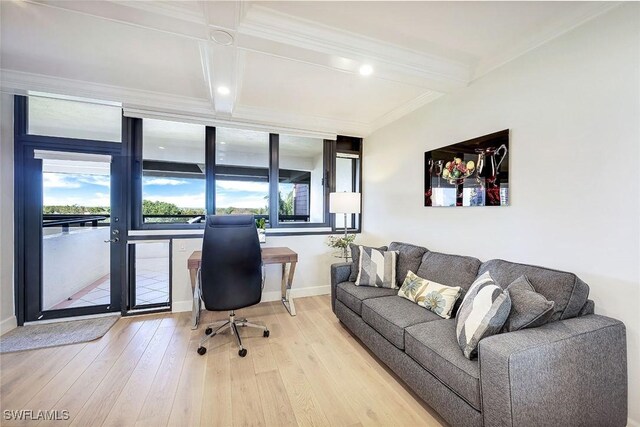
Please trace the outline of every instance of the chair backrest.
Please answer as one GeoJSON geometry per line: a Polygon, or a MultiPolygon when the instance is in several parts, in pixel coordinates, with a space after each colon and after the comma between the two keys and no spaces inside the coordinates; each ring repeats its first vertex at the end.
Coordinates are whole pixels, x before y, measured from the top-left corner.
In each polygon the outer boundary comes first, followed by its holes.
{"type": "Polygon", "coordinates": [[[233,310],[260,303],[262,290],[262,265],[261,252],[254,215],[212,215],[207,217],[205,228],[202,252],[201,277],[202,296],[206,309],[212,311],[233,310]]]}

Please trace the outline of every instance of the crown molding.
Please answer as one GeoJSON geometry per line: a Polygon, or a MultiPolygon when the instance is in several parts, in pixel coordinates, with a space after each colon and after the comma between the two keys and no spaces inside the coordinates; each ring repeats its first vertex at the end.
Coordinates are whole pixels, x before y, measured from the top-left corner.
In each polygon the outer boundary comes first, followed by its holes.
{"type": "Polygon", "coordinates": [[[201,12],[196,12],[177,5],[184,2],[173,2],[141,1],[108,0],[109,3],[117,4],[123,6],[133,8],[147,12],[165,16],[171,18],[199,24],[207,24],[207,19],[201,6],[201,12]]]}
{"type": "Polygon", "coordinates": [[[366,135],[370,132],[370,126],[368,123],[307,115],[302,115],[295,113],[281,112],[263,108],[250,106],[239,105],[235,108],[233,116],[234,120],[253,121],[260,123],[286,124],[297,129],[312,129],[320,131],[346,135],[362,137],[366,135]]]}
{"type": "Polygon", "coordinates": [[[209,99],[192,98],[173,94],[161,93],[131,88],[127,88],[96,83],[4,69],[0,69],[0,89],[4,92],[15,94],[25,95],[31,92],[40,92],[84,98],[97,99],[122,103],[124,105],[128,104],[143,105],[154,107],[164,107],[173,109],[197,112],[204,112],[211,111],[211,104],[209,99]]]}
{"type": "Polygon", "coordinates": [[[398,74],[412,75],[438,84],[437,90],[453,90],[467,85],[471,75],[471,65],[439,56],[427,54],[314,22],[279,12],[255,4],[246,11],[244,19],[239,25],[238,33],[257,38],[293,46],[334,56],[339,55],[350,59],[373,62],[376,67],[384,67],[398,74]]]}
{"type": "Polygon", "coordinates": [[[513,47],[497,55],[481,61],[477,64],[473,73],[472,81],[477,79],[536,48],[543,45],[601,15],[619,6],[624,2],[585,2],[585,6],[587,10],[578,11],[567,17],[559,21],[549,24],[545,30],[534,35],[513,47]]]}
{"type": "Polygon", "coordinates": [[[444,95],[443,93],[429,91],[398,107],[393,109],[372,122],[369,127],[369,134],[395,121],[444,95]]]}

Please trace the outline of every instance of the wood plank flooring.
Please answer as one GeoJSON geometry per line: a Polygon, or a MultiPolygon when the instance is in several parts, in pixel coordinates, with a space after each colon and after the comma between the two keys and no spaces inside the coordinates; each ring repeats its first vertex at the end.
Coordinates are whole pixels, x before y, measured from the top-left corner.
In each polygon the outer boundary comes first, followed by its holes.
{"type": "MultiPolygon", "coordinates": [[[[191,332],[189,325],[190,313],[152,315],[123,318],[101,339],[89,343],[0,355],[0,425],[5,426],[275,426],[443,426],[445,422],[417,397],[338,322],[331,310],[329,296],[296,298],[297,316],[291,318],[280,302],[264,303],[238,311],[238,315],[268,325],[271,337],[263,338],[260,330],[240,329],[248,355],[241,359],[231,335],[216,336],[207,343],[208,352],[202,357],[195,352],[204,328],[191,332]],[[6,420],[4,410],[68,410],[67,420],[6,420]]],[[[203,313],[203,324],[225,317],[223,313],[203,313]]]]}

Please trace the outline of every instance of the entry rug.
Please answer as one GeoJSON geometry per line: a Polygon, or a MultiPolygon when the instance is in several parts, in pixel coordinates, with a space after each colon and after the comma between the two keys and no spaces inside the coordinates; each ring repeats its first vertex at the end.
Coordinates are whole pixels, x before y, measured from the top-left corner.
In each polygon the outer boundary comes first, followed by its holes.
{"type": "Polygon", "coordinates": [[[57,322],[53,323],[28,325],[15,328],[0,337],[0,353],[6,353],[87,342],[100,338],[111,328],[120,317],[119,315],[82,320],[57,322]]]}

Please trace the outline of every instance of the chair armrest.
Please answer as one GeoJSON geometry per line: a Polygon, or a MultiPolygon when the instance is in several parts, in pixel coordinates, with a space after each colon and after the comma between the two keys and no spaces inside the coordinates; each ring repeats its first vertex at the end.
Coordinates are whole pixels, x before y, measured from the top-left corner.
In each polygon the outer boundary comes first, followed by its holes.
{"type": "Polygon", "coordinates": [[[626,330],[624,324],[617,320],[597,315],[589,315],[555,322],[540,327],[496,335],[482,340],[479,345],[480,378],[482,397],[482,409],[485,426],[555,425],[594,425],[625,426],[627,421],[627,383],[626,330]]]}
{"type": "Polygon", "coordinates": [[[332,309],[335,313],[336,287],[338,283],[348,281],[349,277],[351,273],[351,267],[352,263],[345,262],[343,263],[336,263],[331,265],[331,303],[332,309]]]}

